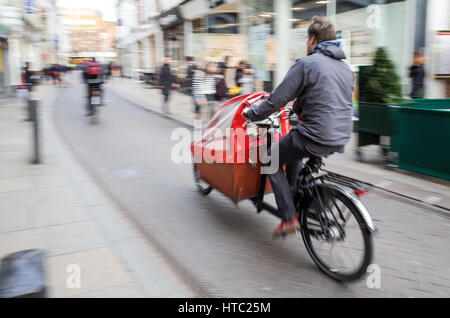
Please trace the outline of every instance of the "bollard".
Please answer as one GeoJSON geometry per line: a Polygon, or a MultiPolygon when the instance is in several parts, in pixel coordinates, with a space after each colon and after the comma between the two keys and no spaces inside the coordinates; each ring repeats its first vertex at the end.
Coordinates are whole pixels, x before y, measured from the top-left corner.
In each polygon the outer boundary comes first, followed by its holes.
{"type": "Polygon", "coordinates": [[[28,98],[27,105],[28,115],[28,119],[27,117],[26,121],[33,121],[32,114],[32,108],[31,103],[33,102],[30,98],[29,96],[28,98]]]}
{"type": "Polygon", "coordinates": [[[34,164],[40,164],[40,158],[39,137],[39,123],[38,108],[38,104],[37,100],[30,100],[29,107],[30,105],[30,113],[31,119],[33,123],[33,157],[31,163],[34,164]]]}
{"type": "Polygon", "coordinates": [[[32,121],[31,105],[32,99],[31,97],[32,87],[31,85],[26,85],[28,93],[27,94],[27,102],[28,118],[27,117],[26,121],[32,121]]]}

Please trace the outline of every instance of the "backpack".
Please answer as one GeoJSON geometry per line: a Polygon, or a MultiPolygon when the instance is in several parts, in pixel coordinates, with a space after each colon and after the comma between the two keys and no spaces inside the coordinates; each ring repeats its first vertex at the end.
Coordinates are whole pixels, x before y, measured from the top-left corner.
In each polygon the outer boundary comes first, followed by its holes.
{"type": "Polygon", "coordinates": [[[87,71],[88,75],[100,75],[101,69],[101,68],[100,64],[96,62],[89,63],[87,71]]]}

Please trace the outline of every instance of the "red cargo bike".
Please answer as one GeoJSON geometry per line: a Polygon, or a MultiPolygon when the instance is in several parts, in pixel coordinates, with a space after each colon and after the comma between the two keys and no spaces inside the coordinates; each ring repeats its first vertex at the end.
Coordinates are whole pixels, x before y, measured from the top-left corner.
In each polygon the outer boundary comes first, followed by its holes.
{"type": "MultiPolygon", "coordinates": [[[[266,154],[271,145],[289,132],[289,119],[293,114],[292,110],[282,108],[279,112],[260,122],[248,122],[242,115],[242,111],[247,107],[260,103],[270,96],[265,91],[233,98],[222,106],[202,131],[202,135],[191,144],[195,182],[202,195],[208,195],[214,188],[231,199],[234,204],[238,205],[240,201],[248,199],[254,204],[258,213],[264,210],[279,218],[278,210],[264,201],[264,196],[272,191],[264,168],[270,166],[266,154]]],[[[297,189],[293,195],[299,216],[302,238],[310,255],[319,268],[330,277],[339,281],[349,281],[357,279],[365,274],[372,257],[372,236],[375,230],[371,217],[359,199],[361,195],[367,192],[363,185],[352,179],[323,170],[322,158],[312,157],[305,164],[298,177],[297,189]]]]}

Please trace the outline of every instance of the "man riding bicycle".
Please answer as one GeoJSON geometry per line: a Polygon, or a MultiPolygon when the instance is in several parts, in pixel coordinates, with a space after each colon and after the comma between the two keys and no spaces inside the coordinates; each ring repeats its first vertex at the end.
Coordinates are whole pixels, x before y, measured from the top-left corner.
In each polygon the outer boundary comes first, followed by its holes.
{"type": "Polygon", "coordinates": [[[289,102],[296,99],[294,110],[299,118],[299,124],[291,130],[289,134],[281,138],[279,142],[273,146],[269,153],[279,152],[279,164],[277,172],[269,176],[282,221],[273,235],[277,237],[292,234],[300,227],[292,194],[295,188],[298,175],[302,167],[302,160],[306,157],[324,157],[336,152],[343,153],[345,144],[350,140],[352,129],[352,96],[354,84],[354,76],[349,66],[342,61],[346,58],[340,42],[336,40],[336,31],[334,26],[327,18],[314,16],[308,29],[307,50],[308,56],[298,59],[290,69],[281,83],[277,86],[268,99],[256,107],[248,108],[243,111],[243,116],[252,121],[261,121],[284,106],[289,102]],[[286,164],[286,175],[282,168],[286,164]]]}
{"type": "Polygon", "coordinates": [[[87,85],[87,116],[92,115],[94,111],[91,104],[89,100],[90,98],[90,93],[91,89],[95,89],[99,91],[102,96],[102,90],[101,86],[104,82],[104,73],[102,69],[101,64],[97,62],[95,58],[93,58],[92,61],[88,61],[83,72],[83,76],[84,80],[87,85]]]}

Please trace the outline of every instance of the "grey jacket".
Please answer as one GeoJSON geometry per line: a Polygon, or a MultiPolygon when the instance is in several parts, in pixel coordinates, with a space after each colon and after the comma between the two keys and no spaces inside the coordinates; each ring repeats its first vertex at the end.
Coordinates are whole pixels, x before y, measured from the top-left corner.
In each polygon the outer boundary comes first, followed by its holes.
{"type": "Polygon", "coordinates": [[[297,98],[294,108],[300,119],[299,124],[294,128],[299,130],[302,135],[319,144],[329,146],[341,146],[347,143],[350,139],[353,127],[352,120],[352,95],[354,84],[354,75],[350,68],[341,60],[346,58],[344,52],[335,45],[320,45],[306,57],[298,59],[288,72],[280,85],[273,91],[268,99],[256,107],[249,109],[247,114],[250,120],[257,121],[264,119],[284,106],[290,101],[297,98]]]}

